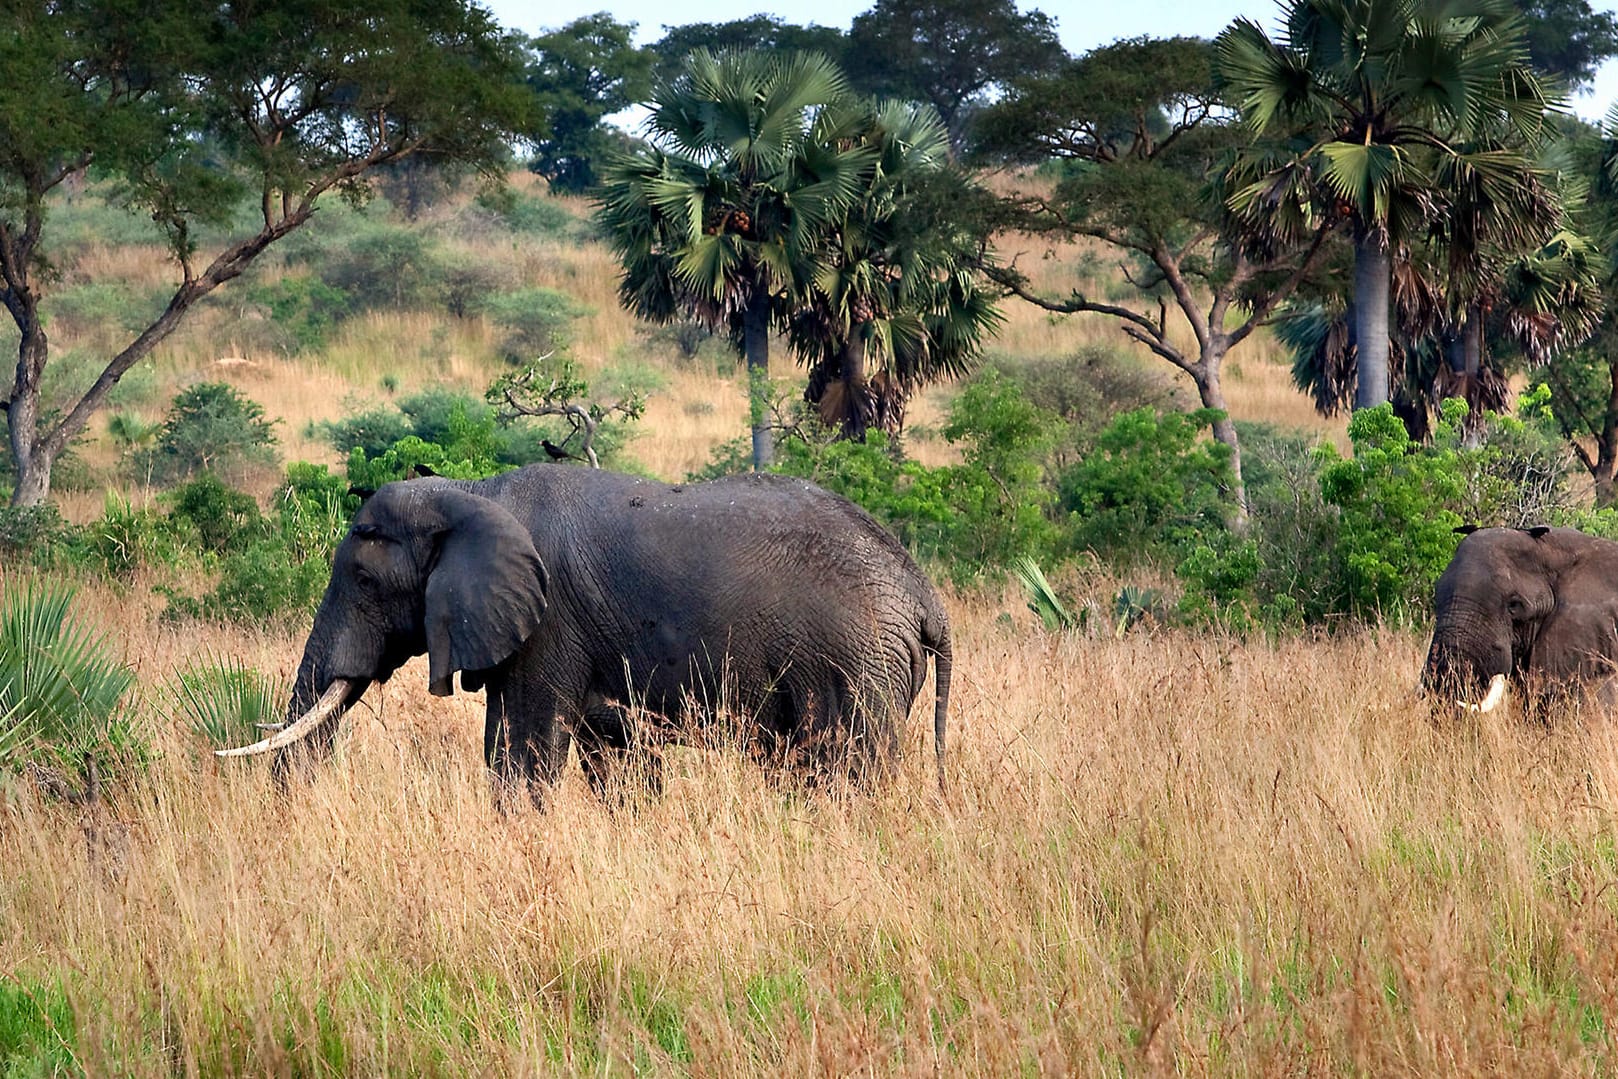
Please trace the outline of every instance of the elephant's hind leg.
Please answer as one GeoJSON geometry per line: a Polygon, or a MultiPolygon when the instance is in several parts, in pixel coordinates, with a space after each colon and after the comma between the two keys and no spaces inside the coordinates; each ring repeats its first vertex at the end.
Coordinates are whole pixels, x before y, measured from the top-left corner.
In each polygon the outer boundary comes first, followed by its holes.
{"type": "Polygon", "coordinates": [[[582,767],[594,793],[606,803],[622,802],[632,790],[657,797],[663,790],[663,763],[660,748],[649,739],[640,736],[638,719],[626,706],[593,694],[586,702],[583,719],[576,730],[574,738],[582,767]]]}

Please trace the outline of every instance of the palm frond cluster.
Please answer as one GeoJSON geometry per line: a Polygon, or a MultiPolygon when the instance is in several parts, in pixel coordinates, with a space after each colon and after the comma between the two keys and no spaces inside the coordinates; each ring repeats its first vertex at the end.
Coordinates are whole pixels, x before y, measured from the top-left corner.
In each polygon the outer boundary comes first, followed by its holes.
{"type": "Polygon", "coordinates": [[[948,133],[932,107],[859,98],[833,64],[815,54],[698,50],[680,73],[655,90],[648,129],[652,146],[609,165],[600,199],[600,216],[624,268],[619,298],[636,315],[663,323],[690,314],[728,338],[754,369],[767,365],[767,332],[782,332],[793,353],[810,368],[807,399],[854,438],[872,426],[902,425],[904,399],[922,382],[963,373],[1000,316],[968,266],[979,240],[951,223],[946,206],[928,192],[950,170],[948,133]]]}
{"type": "Polygon", "coordinates": [[[1323,223],[1340,225],[1353,242],[1354,301],[1299,303],[1282,335],[1295,352],[1298,379],[1325,412],[1394,398],[1423,411],[1444,395],[1463,394],[1476,409],[1502,406],[1504,381],[1485,356],[1485,342],[1505,343],[1536,364],[1588,336],[1599,319],[1598,259],[1574,226],[1586,193],[1548,149],[1549,119],[1562,105],[1557,93],[1529,64],[1523,16],[1506,0],[1286,0],[1274,39],[1252,20],[1238,19],[1216,42],[1218,72],[1229,97],[1263,144],[1236,163],[1228,202],[1248,242],[1263,250],[1295,242],[1323,223]]]}

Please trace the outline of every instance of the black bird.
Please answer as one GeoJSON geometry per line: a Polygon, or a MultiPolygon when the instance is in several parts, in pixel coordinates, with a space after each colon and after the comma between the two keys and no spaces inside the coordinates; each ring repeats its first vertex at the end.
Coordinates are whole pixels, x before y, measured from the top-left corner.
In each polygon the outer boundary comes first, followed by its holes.
{"type": "Polygon", "coordinates": [[[572,460],[581,460],[581,458],[554,444],[548,439],[542,439],[541,444],[543,450],[553,461],[572,460]]]}

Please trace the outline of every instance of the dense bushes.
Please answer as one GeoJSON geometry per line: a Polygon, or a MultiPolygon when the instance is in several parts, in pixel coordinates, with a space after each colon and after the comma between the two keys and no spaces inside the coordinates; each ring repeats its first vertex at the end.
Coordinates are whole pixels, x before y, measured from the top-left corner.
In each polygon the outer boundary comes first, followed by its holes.
{"type": "MultiPolygon", "coordinates": [[[[1059,371],[1044,364],[998,365],[966,384],[940,433],[961,452],[961,464],[929,468],[907,458],[878,433],[865,444],[836,441],[804,424],[781,447],[777,469],[811,479],[864,505],[917,553],[959,582],[1000,577],[1030,557],[1049,567],[1068,559],[1100,562],[1116,577],[1173,578],[1179,587],[1167,597],[1139,588],[1152,602],[1126,607],[1242,631],[1355,619],[1409,622],[1428,608],[1434,583],[1456,549],[1456,525],[1575,524],[1590,530],[1618,532],[1618,515],[1578,509],[1569,491],[1567,454],[1553,434],[1515,417],[1489,415],[1463,436],[1464,402],[1446,401],[1431,444],[1414,444],[1388,406],[1355,414],[1349,426],[1352,455],[1263,425],[1240,424],[1250,515],[1241,519],[1232,500],[1228,448],[1209,437],[1215,412],[1109,407],[1114,386],[1150,396],[1155,387],[1120,375],[1118,367],[1095,360],[1059,371]],[[1111,417],[1097,425],[1095,410],[1111,417]]],[[[705,475],[741,470],[746,455],[721,453],[705,475]]]]}

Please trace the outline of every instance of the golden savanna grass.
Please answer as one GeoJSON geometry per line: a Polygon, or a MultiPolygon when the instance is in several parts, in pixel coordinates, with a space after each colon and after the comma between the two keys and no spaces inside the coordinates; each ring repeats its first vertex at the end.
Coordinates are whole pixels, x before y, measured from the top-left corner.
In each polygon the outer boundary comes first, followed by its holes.
{"type": "MultiPolygon", "coordinates": [[[[1618,938],[1611,889],[1618,790],[1618,737],[1602,719],[1574,714],[1537,728],[1508,717],[1437,723],[1409,692],[1422,641],[1396,632],[1268,644],[1166,633],[1102,640],[1046,634],[971,596],[953,601],[957,660],[947,797],[934,790],[921,707],[907,728],[903,773],[878,793],[810,793],[773,784],[734,750],[674,750],[667,794],[628,808],[605,808],[572,770],[545,811],[495,809],[480,761],[478,702],[429,698],[418,660],[351,714],[338,758],[278,795],[261,766],[202,758],[177,731],[159,730],[164,757],[140,789],[92,813],[18,793],[0,816],[0,967],[37,995],[57,985],[73,1007],[77,1061],[90,1074],[322,1072],[817,1074],[1191,1073],[1554,1074],[1610,1071],[1618,938]]],[[[92,587],[81,596],[80,616],[112,627],[148,686],[205,647],[286,672],[298,657],[296,636],[159,628],[144,604],[92,587]]]]}
{"type": "MultiPolygon", "coordinates": [[[[139,709],[162,752],[144,781],[87,810],[15,783],[0,799],[0,1045],[18,1025],[37,1032],[30,1052],[86,1074],[1156,1074],[1611,1074],[1618,998],[1618,732],[1602,715],[1571,711],[1534,726],[1513,715],[1438,717],[1412,693],[1424,641],[1410,632],[1368,630],[1270,641],[1141,629],[1118,639],[1043,632],[1014,593],[952,594],[956,662],[946,796],[932,783],[929,691],[908,720],[901,774],[876,792],[811,791],[773,782],[734,748],[673,750],[665,795],[603,806],[572,765],[547,809],[497,808],[481,762],[481,695],[431,698],[418,660],[349,714],[337,757],[278,793],[261,762],[217,762],[163,717],[162,689],[183,664],[212,653],[288,676],[301,653],[301,627],[249,629],[165,624],[148,579],[120,588],[80,582],[76,617],[100,629],[140,676],[139,709]]],[[[499,369],[489,325],[428,315],[379,315],[350,322],[318,357],[276,354],[231,306],[208,308],[163,348],[142,413],[156,417],[175,388],[197,378],[226,377],[277,416],[287,457],[331,460],[307,424],[403,393],[441,379],[477,393],[499,369]]],[[[521,284],[564,288],[590,305],[572,349],[592,375],[628,361],[655,364],[665,376],[630,453],[659,476],[680,477],[744,427],[744,394],[716,351],[684,362],[616,309],[611,263],[597,247],[485,241],[521,284]]],[[[1275,345],[1261,337],[1232,355],[1227,388],[1235,414],[1342,437],[1289,388],[1275,345]]],[[[1009,306],[997,353],[1068,355],[1098,343],[1127,348],[1112,325],[1009,306]]],[[[1110,271],[1067,249],[1038,267],[1043,287],[1105,287],[1110,271]]],[[[953,390],[926,393],[911,416],[936,428],[953,390]]],[[[145,275],[155,260],[106,251],[105,273],[145,275]]],[[[911,441],[932,464],[955,452],[940,439],[911,441]]],[[[1108,600],[1117,583],[1077,577],[1076,589],[1108,600]]],[[[80,519],[100,510],[96,491],[68,504],[80,519]]],[[[31,576],[0,568],[0,592],[31,576]]]]}

